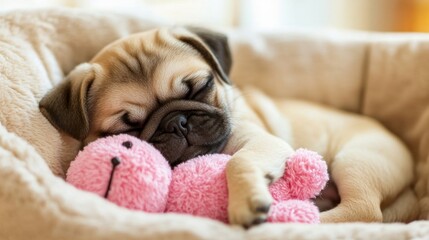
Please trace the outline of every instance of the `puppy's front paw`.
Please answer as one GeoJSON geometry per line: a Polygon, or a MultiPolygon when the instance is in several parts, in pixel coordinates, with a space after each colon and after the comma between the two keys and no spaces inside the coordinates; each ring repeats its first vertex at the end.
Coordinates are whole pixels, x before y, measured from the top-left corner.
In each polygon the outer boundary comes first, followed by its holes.
{"type": "Polygon", "coordinates": [[[247,228],[265,222],[268,216],[268,214],[272,201],[272,197],[268,190],[268,188],[265,184],[261,186],[254,186],[254,188],[246,190],[242,189],[234,193],[230,193],[228,209],[230,223],[233,224],[241,225],[247,228]]]}

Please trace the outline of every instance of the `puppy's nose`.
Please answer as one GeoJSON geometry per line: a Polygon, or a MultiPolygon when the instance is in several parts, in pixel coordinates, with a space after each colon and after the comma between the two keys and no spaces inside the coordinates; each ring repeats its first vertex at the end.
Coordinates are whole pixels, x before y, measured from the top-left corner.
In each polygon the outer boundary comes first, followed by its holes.
{"type": "Polygon", "coordinates": [[[188,132],[187,123],[188,122],[187,117],[183,114],[181,114],[179,113],[167,119],[167,120],[165,123],[164,128],[165,132],[174,133],[177,135],[182,136],[186,136],[188,132]]]}

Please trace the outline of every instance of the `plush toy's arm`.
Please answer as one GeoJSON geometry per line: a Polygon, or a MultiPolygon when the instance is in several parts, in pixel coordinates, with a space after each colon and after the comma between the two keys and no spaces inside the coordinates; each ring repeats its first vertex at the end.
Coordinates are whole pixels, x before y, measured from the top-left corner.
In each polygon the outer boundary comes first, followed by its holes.
{"type": "Polygon", "coordinates": [[[274,199],[278,201],[283,200],[294,199],[305,200],[316,197],[325,186],[329,178],[326,162],[322,158],[320,155],[312,151],[304,149],[299,149],[288,159],[283,177],[270,186],[270,191],[274,199]]]}
{"type": "Polygon", "coordinates": [[[286,201],[275,202],[271,207],[268,217],[267,221],[275,223],[304,223],[313,224],[320,223],[320,214],[318,209],[313,203],[308,200],[288,200],[286,201]]]}

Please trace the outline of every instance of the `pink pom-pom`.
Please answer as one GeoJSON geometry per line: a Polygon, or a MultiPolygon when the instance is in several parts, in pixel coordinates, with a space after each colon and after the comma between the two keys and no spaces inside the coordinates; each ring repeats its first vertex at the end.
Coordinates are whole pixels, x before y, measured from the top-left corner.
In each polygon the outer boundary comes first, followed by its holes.
{"type": "Polygon", "coordinates": [[[107,199],[119,205],[130,209],[141,210],[149,212],[164,212],[166,205],[169,185],[171,180],[171,169],[164,157],[153,146],[134,137],[125,134],[98,139],[85,147],[71,164],[67,174],[67,181],[78,188],[92,192],[104,198],[107,193],[107,199]],[[114,169],[112,161],[113,157],[119,159],[120,162],[114,169]],[[109,180],[111,179],[110,189],[108,191],[109,180]]]}
{"type": "Polygon", "coordinates": [[[312,198],[318,195],[325,186],[329,178],[326,162],[322,158],[320,155],[312,151],[304,149],[298,149],[288,160],[287,162],[284,176],[270,186],[270,191],[274,199],[278,201],[292,199],[297,199],[304,200],[312,198]]]}
{"type": "Polygon", "coordinates": [[[320,216],[318,208],[310,201],[298,200],[285,200],[287,201],[276,202],[271,206],[268,217],[267,221],[277,223],[304,223],[313,224],[320,223],[320,216]]]}
{"type": "Polygon", "coordinates": [[[170,186],[170,190],[167,207],[167,212],[185,213],[215,219],[226,223],[228,222],[227,207],[228,202],[227,199],[228,191],[226,181],[226,175],[225,171],[226,165],[231,156],[222,154],[212,154],[198,157],[183,163],[174,168],[172,181],[170,186]]]}

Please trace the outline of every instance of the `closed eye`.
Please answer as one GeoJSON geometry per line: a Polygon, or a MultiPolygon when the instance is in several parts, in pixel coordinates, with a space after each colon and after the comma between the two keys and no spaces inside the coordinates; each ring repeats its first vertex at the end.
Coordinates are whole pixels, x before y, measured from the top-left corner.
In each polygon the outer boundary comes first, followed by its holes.
{"type": "Polygon", "coordinates": [[[207,78],[205,83],[199,89],[195,91],[193,91],[193,86],[190,87],[190,93],[188,99],[192,99],[199,100],[203,97],[213,88],[214,84],[214,77],[211,73],[207,78]]]}
{"type": "Polygon", "coordinates": [[[139,121],[135,121],[131,119],[130,114],[127,112],[120,116],[118,123],[122,123],[121,126],[116,126],[109,129],[108,130],[100,131],[99,136],[101,137],[105,137],[124,133],[130,135],[138,137],[139,136],[141,131],[142,131],[142,123],[139,121]]]}
{"type": "Polygon", "coordinates": [[[131,120],[128,112],[124,114],[121,117],[121,121],[125,124],[130,127],[134,127],[134,128],[139,126],[140,124],[140,122],[139,121],[135,121],[131,120]]]}
{"type": "Polygon", "coordinates": [[[127,134],[137,137],[139,136],[142,129],[141,127],[141,123],[138,121],[132,121],[128,112],[121,116],[121,121],[129,127],[130,127],[128,130],[120,132],[127,134]]]}

